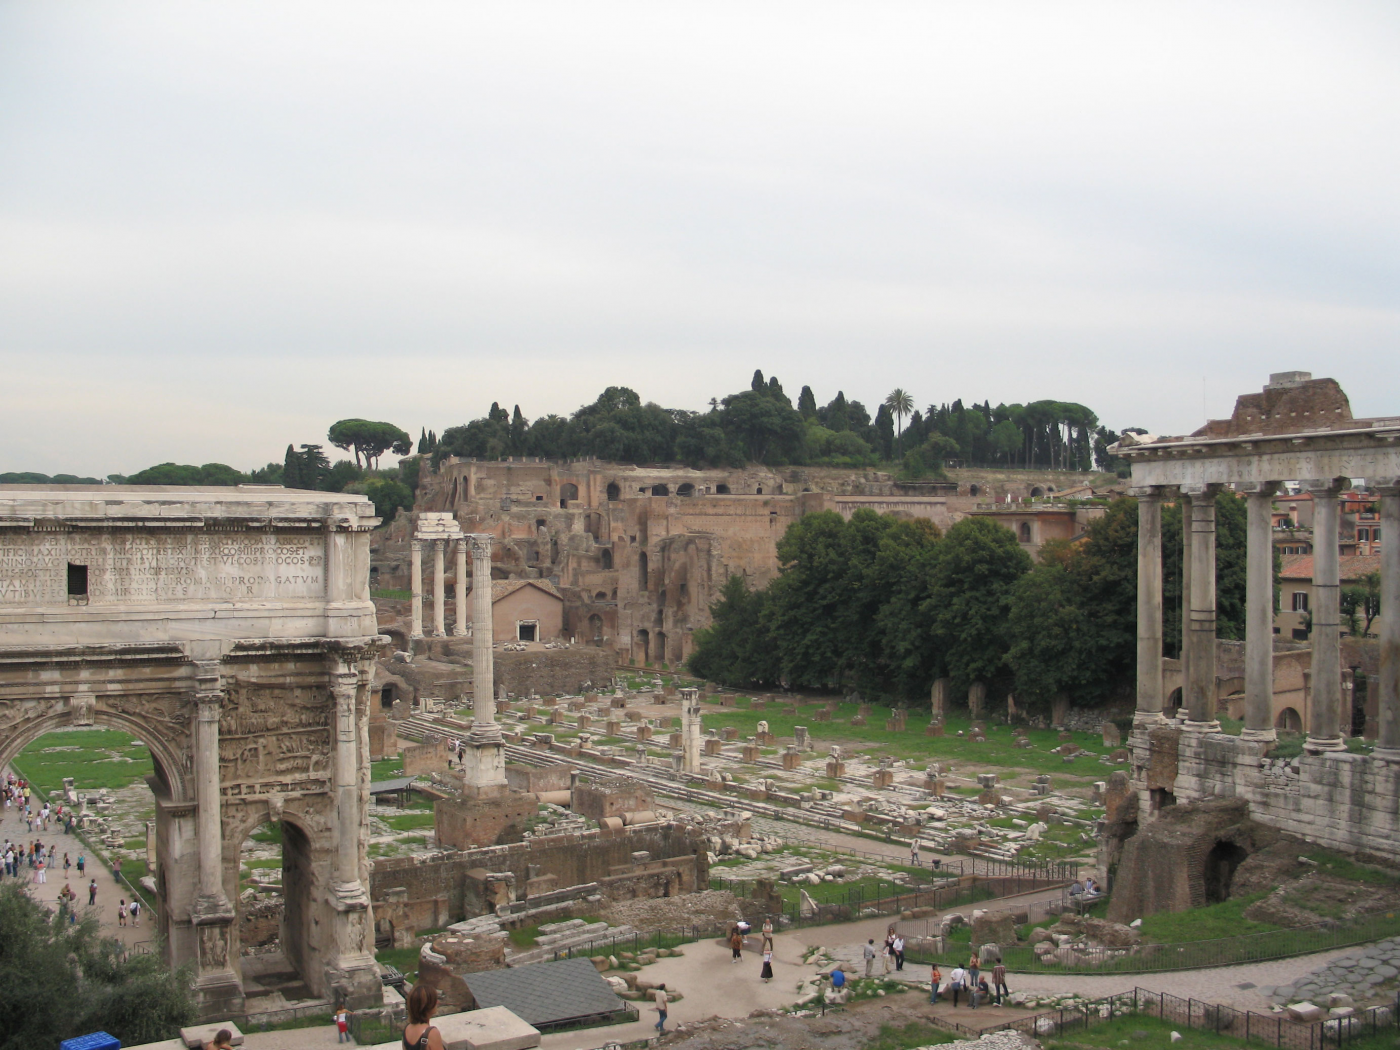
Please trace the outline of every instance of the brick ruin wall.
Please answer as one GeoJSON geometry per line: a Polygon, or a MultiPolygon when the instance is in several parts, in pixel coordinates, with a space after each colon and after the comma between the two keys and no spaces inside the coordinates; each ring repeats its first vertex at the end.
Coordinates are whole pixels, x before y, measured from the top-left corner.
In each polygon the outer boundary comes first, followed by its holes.
{"type": "Polygon", "coordinates": [[[1335,752],[1286,760],[1265,760],[1265,745],[1224,734],[1199,734],[1160,729],[1153,732],[1154,749],[1141,733],[1132,734],[1135,769],[1140,770],[1141,812],[1151,812],[1150,787],[1167,787],[1179,803],[1219,796],[1245,798],[1251,819],[1293,836],[1349,854],[1369,856],[1392,863],[1400,862],[1400,766],[1365,755],[1335,752]],[[1169,771],[1165,743],[1156,739],[1163,733],[1176,737],[1175,769],[1169,771]]]}
{"type": "Polygon", "coordinates": [[[546,876],[560,890],[593,883],[599,884],[598,892],[613,899],[698,892],[709,887],[706,837],[697,831],[680,824],[660,823],[615,831],[601,830],[536,838],[528,842],[427,856],[377,859],[371,877],[371,897],[377,902],[393,896],[413,902],[444,898],[450,923],[491,911],[472,872],[512,873],[519,898],[524,896],[528,881],[546,876]],[[651,859],[639,865],[632,854],[645,851],[651,859]],[[395,889],[405,889],[404,895],[389,893],[395,889]]]}
{"type": "Polygon", "coordinates": [[[616,671],[616,655],[609,650],[587,647],[580,648],[517,652],[497,651],[494,655],[494,680],[498,696],[502,688],[516,696],[537,695],[541,696],[578,695],[584,692],[585,683],[591,683],[594,689],[610,684],[616,671]]]}

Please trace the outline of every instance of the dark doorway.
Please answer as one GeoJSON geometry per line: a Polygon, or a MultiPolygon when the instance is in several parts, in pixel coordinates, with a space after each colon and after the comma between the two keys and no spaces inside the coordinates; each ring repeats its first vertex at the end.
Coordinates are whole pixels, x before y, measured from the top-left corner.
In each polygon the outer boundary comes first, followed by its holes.
{"type": "Polygon", "coordinates": [[[651,487],[651,495],[656,496],[669,496],[669,489],[667,485],[663,484],[658,484],[651,487]]]}
{"type": "Polygon", "coordinates": [[[1150,808],[1152,813],[1156,813],[1163,809],[1175,804],[1174,792],[1164,788],[1155,788],[1150,790],[1150,808]]]}
{"type": "Polygon", "coordinates": [[[381,709],[391,709],[394,701],[394,688],[392,684],[387,684],[382,687],[380,695],[381,709]]]}
{"type": "Polygon", "coordinates": [[[620,500],[620,487],[615,483],[609,483],[606,489],[606,498],[608,501],[615,502],[620,500]]]}
{"type": "Polygon", "coordinates": [[[715,494],[730,494],[730,488],[728,484],[720,483],[715,486],[715,494]]]}
{"type": "Polygon", "coordinates": [[[650,663],[650,643],[649,632],[643,629],[636,632],[636,648],[640,649],[640,655],[644,665],[650,663]]]}
{"type": "Polygon", "coordinates": [[[578,490],[577,485],[570,483],[563,483],[560,488],[560,508],[566,508],[569,501],[578,499],[578,490]]]}
{"type": "Polygon", "coordinates": [[[518,626],[518,641],[525,642],[532,642],[536,641],[537,627],[536,623],[520,623],[518,626]]]}
{"type": "Polygon", "coordinates": [[[613,567],[613,561],[612,552],[609,548],[604,548],[601,553],[601,567],[605,570],[611,570],[613,567]]]}
{"type": "Polygon", "coordinates": [[[648,587],[648,559],[647,555],[644,551],[639,553],[638,560],[639,575],[638,576],[640,590],[646,591],[648,587]]]}
{"type": "Polygon", "coordinates": [[[1230,842],[1218,841],[1208,854],[1205,861],[1204,876],[1205,904],[1221,903],[1229,898],[1231,884],[1235,870],[1248,854],[1240,845],[1230,842]]]}
{"type": "Polygon", "coordinates": [[[603,643],[603,621],[601,616],[594,614],[589,617],[588,622],[590,634],[592,640],[595,646],[601,646],[603,643]]]}
{"type": "Polygon", "coordinates": [[[681,497],[693,497],[695,492],[695,488],[693,484],[687,482],[680,485],[677,490],[677,495],[681,497]]]}

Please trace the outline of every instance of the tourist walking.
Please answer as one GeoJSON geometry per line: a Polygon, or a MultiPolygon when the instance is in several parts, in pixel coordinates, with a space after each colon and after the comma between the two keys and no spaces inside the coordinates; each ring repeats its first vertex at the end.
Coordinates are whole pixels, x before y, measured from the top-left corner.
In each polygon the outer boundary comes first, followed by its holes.
{"type": "Polygon", "coordinates": [[[119,883],[121,880],[121,872],[122,860],[119,855],[114,857],[112,867],[114,881],[119,883]]]}
{"type": "Polygon", "coordinates": [[[904,962],[905,940],[897,931],[891,946],[895,960],[895,967],[896,971],[903,971],[904,962]]]}
{"type": "Polygon", "coordinates": [[[975,1010],[978,1005],[980,974],[980,963],[975,954],[970,960],[967,972],[968,988],[971,1007],[975,1010]]]}
{"type": "Polygon", "coordinates": [[[118,915],[118,923],[119,927],[125,927],[127,918],[127,907],[125,899],[121,898],[119,902],[118,915]]]}
{"type": "Polygon", "coordinates": [[[407,1024],[403,1031],[402,1042],[404,1050],[445,1050],[441,1035],[437,1028],[430,1024],[430,1020],[438,1005],[438,995],[437,990],[420,981],[412,987],[407,1000],[407,1024]]]}
{"type": "Polygon", "coordinates": [[[337,1010],[334,1016],[338,1035],[337,1042],[354,1042],[348,1030],[349,1015],[344,1005],[341,1005],[337,1010]]]}
{"type": "Polygon", "coordinates": [[[741,961],[744,942],[743,935],[736,925],[731,932],[729,942],[732,953],[732,964],[741,961]]]}
{"type": "Polygon", "coordinates": [[[931,966],[930,983],[930,1005],[937,1004],[941,979],[941,974],[939,968],[936,963],[931,966]]]}
{"type": "Polygon", "coordinates": [[[953,1007],[957,1008],[958,1005],[959,993],[965,988],[966,972],[961,966],[957,966],[951,971],[950,976],[949,989],[952,993],[953,1007]]]}
{"type": "Polygon", "coordinates": [[[655,1009],[659,1016],[655,1029],[659,1032],[664,1032],[668,1013],[668,998],[665,984],[661,983],[654,991],[653,996],[655,1009]]]}
{"type": "Polygon", "coordinates": [[[997,1006],[1001,1006],[1005,997],[1010,994],[1006,984],[1006,969],[1001,958],[998,956],[992,971],[992,982],[995,993],[997,1006]]]}
{"type": "Polygon", "coordinates": [[[876,953],[874,946],[873,938],[870,938],[863,950],[863,954],[865,966],[865,977],[870,978],[873,974],[873,966],[876,953]]]}
{"type": "Polygon", "coordinates": [[[762,938],[762,946],[764,950],[770,951],[774,948],[773,933],[773,926],[771,918],[766,918],[761,930],[762,938]]]}
{"type": "Polygon", "coordinates": [[[139,898],[133,898],[129,906],[129,911],[133,927],[139,928],[139,918],[141,907],[139,898]]]}
{"type": "Polygon", "coordinates": [[[84,876],[85,872],[85,855],[80,852],[76,862],[76,867],[78,875],[80,878],[84,876]]]}
{"type": "Polygon", "coordinates": [[[889,974],[893,967],[894,956],[893,951],[893,944],[895,937],[894,927],[890,927],[887,933],[883,944],[881,953],[883,970],[883,974],[889,974]]]}
{"type": "Polygon", "coordinates": [[[760,977],[765,984],[773,979],[772,960],[773,953],[770,949],[763,952],[763,959],[760,977]]]}
{"type": "Polygon", "coordinates": [[[90,882],[89,889],[89,906],[95,906],[98,887],[95,879],[90,882]]]}
{"type": "Polygon", "coordinates": [[[65,877],[68,877],[71,866],[71,861],[68,853],[65,852],[63,862],[65,877]]]}
{"type": "Polygon", "coordinates": [[[46,864],[41,854],[39,859],[36,864],[35,879],[36,884],[46,884],[46,864]]]}
{"type": "Polygon", "coordinates": [[[920,867],[920,845],[919,841],[916,837],[911,844],[911,866],[916,867],[920,867]]]}

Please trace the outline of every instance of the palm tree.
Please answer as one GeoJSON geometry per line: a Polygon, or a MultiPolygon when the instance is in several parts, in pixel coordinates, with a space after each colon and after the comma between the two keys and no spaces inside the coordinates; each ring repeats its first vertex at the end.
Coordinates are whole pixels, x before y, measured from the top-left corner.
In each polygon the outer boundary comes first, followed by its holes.
{"type": "Polygon", "coordinates": [[[898,436],[902,436],[902,419],[913,412],[914,404],[912,396],[901,388],[897,388],[885,398],[884,404],[896,417],[899,424],[899,432],[898,436]]]}

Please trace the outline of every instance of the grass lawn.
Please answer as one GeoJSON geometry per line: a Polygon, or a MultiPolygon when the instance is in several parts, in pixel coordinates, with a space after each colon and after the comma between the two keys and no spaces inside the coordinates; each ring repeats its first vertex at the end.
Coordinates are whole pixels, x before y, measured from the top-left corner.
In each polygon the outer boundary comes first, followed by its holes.
{"type": "Polygon", "coordinates": [[[388,826],[397,831],[407,831],[434,826],[435,819],[433,812],[409,811],[400,816],[380,817],[388,826]]]}
{"type": "Polygon", "coordinates": [[[1359,863],[1343,856],[1322,848],[1316,848],[1303,851],[1302,855],[1318,863],[1319,870],[1331,876],[1348,880],[1378,885],[1392,885],[1400,882],[1400,873],[1376,866],[1359,863]]]}
{"type": "Polygon", "coordinates": [[[149,750],[131,734],[116,729],[84,729],[52,731],[36,739],[17,756],[13,764],[19,774],[50,795],[62,790],[63,777],[74,777],[76,790],[82,792],[98,788],[115,789],[124,788],[153,774],[154,770],[149,750]]]}
{"type": "Polygon", "coordinates": [[[964,1037],[933,1025],[915,1021],[902,1026],[882,1025],[876,1040],[866,1045],[866,1050],[914,1050],[919,1047],[950,1042],[964,1037]]]}
{"type": "MultiPolygon", "coordinates": [[[[1143,943],[1173,944],[1233,937],[1256,933],[1262,933],[1280,929],[1278,925],[1244,919],[1241,914],[1247,907],[1262,898],[1264,893],[1181,912],[1164,912],[1144,917],[1140,929],[1143,943]]],[[[1104,900],[1087,910],[1089,917],[1105,918],[1109,902],[1104,900]]],[[[1026,934],[1040,926],[1048,927],[1056,924],[1057,918],[1048,918],[1041,922],[1024,927],[1026,934]]]]}
{"type": "Polygon", "coordinates": [[[396,756],[379,760],[371,763],[371,781],[376,782],[399,778],[403,776],[402,769],[402,759],[396,756]]]}
{"type": "Polygon", "coordinates": [[[395,967],[411,981],[416,980],[417,968],[420,955],[418,948],[390,948],[377,951],[375,957],[378,962],[395,967]]]}
{"type": "MultiPolygon", "coordinates": [[[[926,714],[916,710],[907,711],[908,729],[898,733],[885,732],[884,725],[891,709],[873,705],[866,726],[853,727],[848,723],[858,712],[858,704],[840,703],[830,722],[816,722],[815,714],[826,707],[825,701],[799,705],[797,716],[784,715],[782,707],[771,703],[762,710],[752,710],[742,696],[737,707],[706,713],[702,718],[705,729],[737,728],[741,738],[755,734],[758,720],[768,721],[771,733],[792,738],[795,726],[804,724],[815,741],[867,747],[885,756],[916,759],[921,765],[934,760],[951,761],[956,771],[969,774],[994,768],[1016,769],[1033,773],[1056,773],[1060,778],[1080,776],[1087,780],[1101,779],[1104,768],[1096,758],[1082,758],[1066,764],[1060,755],[1048,751],[1059,744],[1058,733],[1051,730],[1029,730],[1033,748],[1015,749],[1010,727],[989,725],[986,742],[978,743],[956,733],[970,730],[971,719],[955,715],[947,717],[945,737],[925,736],[926,714]]],[[[1105,752],[1100,733],[1074,732],[1074,742],[1098,755],[1105,752]]],[[[1071,778],[1065,782],[1084,786],[1071,778]]]]}
{"type": "Polygon", "coordinates": [[[1084,1029],[1075,1028],[1057,1037],[1043,1041],[1047,1050],[1074,1050],[1079,1047],[1120,1050],[1120,1044],[1143,1050],[1217,1050],[1223,1047],[1242,1047],[1254,1045],[1260,1041],[1247,1042],[1243,1039],[1196,1029],[1158,1018],[1137,1014],[1102,1021],[1084,1029]],[[1169,1036],[1173,1031],[1181,1033],[1181,1042],[1172,1043],[1169,1036]],[[1134,1033],[1148,1033],[1145,1037],[1134,1038],[1134,1033]]]}

